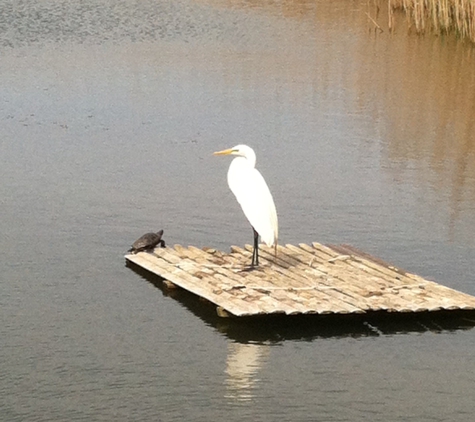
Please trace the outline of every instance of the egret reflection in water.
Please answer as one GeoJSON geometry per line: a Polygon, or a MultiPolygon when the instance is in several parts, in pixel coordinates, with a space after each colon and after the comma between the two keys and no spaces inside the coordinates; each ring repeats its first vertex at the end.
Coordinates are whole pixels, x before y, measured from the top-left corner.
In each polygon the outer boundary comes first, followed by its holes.
{"type": "Polygon", "coordinates": [[[229,343],[226,370],[227,377],[226,382],[226,397],[242,401],[250,400],[254,397],[253,390],[259,379],[257,375],[264,365],[270,352],[270,346],[258,344],[229,343]]]}

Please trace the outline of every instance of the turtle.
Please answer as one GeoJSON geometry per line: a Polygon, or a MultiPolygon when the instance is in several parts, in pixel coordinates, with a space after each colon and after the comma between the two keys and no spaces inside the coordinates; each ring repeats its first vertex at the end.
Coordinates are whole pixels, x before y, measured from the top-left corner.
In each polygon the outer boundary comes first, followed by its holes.
{"type": "Polygon", "coordinates": [[[165,247],[165,243],[163,239],[162,241],[163,230],[160,230],[156,233],[151,232],[145,234],[138,239],[134,242],[131,248],[128,252],[137,253],[143,251],[148,251],[154,249],[158,244],[160,248],[161,247],[165,247]]]}

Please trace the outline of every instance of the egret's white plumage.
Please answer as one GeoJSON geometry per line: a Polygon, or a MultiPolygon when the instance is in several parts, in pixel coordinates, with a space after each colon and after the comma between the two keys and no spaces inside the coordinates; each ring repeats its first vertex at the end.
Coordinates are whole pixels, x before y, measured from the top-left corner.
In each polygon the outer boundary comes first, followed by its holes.
{"type": "MultiPolygon", "coordinates": [[[[278,233],[278,222],[276,210],[272,195],[264,179],[259,171],[255,168],[256,160],[256,156],[254,150],[248,146],[244,145],[238,145],[232,148],[214,153],[216,155],[236,155],[229,168],[227,177],[229,186],[241,206],[244,213],[253,228],[261,237],[262,241],[268,245],[277,247],[278,233]]],[[[255,249],[256,263],[257,265],[257,237],[254,244],[255,249]]]]}

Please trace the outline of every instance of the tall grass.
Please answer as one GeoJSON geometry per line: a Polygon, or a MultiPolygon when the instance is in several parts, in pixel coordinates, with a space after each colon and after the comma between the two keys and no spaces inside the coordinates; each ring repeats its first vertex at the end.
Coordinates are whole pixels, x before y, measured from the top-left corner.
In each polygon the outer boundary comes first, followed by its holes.
{"type": "Polygon", "coordinates": [[[388,0],[390,16],[390,22],[392,19],[391,13],[395,10],[404,10],[410,21],[415,26],[417,33],[424,33],[427,31],[433,31],[439,34],[450,33],[455,33],[462,38],[467,38],[475,43],[475,0],[388,0]]]}

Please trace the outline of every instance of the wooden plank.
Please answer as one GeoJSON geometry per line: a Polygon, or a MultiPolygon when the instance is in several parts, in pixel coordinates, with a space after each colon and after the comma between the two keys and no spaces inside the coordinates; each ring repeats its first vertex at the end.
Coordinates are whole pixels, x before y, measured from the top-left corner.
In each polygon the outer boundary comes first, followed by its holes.
{"type": "MultiPolygon", "coordinates": [[[[249,290],[235,289],[236,283],[229,283],[229,280],[233,280],[239,285],[243,285],[243,280],[236,274],[218,265],[210,264],[208,260],[203,261],[209,263],[200,267],[204,271],[211,269],[207,281],[208,285],[212,279],[216,279],[217,283],[226,288],[222,290],[225,294],[221,297],[220,306],[232,313],[238,315],[244,315],[250,312],[241,308],[245,307],[248,308],[251,301],[259,310],[252,313],[270,313],[281,312],[291,314],[299,313],[301,310],[276,300],[259,291],[251,292],[249,290]],[[227,276],[228,280],[224,278],[215,278],[220,272],[227,276]]],[[[179,245],[174,248],[184,256],[190,257],[199,258],[196,250],[184,250],[179,245]]],[[[261,284],[254,274],[242,272],[245,277],[256,285],[261,284]]]]}
{"type": "MultiPolygon", "coordinates": [[[[268,280],[262,281],[255,272],[242,272],[242,266],[233,266],[237,269],[233,272],[230,268],[222,267],[216,269],[216,274],[219,274],[224,283],[226,279],[234,281],[234,291],[244,294],[249,294],[253,296],[257,302],[262,301],[263,303],[263,307],[267,309],[278,309],[284,313],[291,314],[300,313],[303,309],[286,303],[279,299],[278,297],[274,298],[275,295],[269,295],[269,288],[273,284],[268,280]]],[[[206,254],[206,252],[193,248],[193,252],[197,254],[201,253],[206,254]]]]}
{"type": "MultiPolygon", "coordinates": [[[[352,255],[350,260],[346,263],[353,268],[358,269],[364,273],[370,279],[374,281],[377,278],[384,278],[390,283],[386,286],[380,287],[381,291],[381,294],[388,295],[390,294],[395,295],[399,298],[399,302],[406,303],[406,307],[411,311],[425,311],[430,310],[433,306],[429,298],[424,290],[420,290],[420,285],[410,281],[405,281],[400,279],[394,280],[387,278],[378,271],[373,272],[360,262],[354,260],[352,255]]],[[[396,308],[397,312],[401,310],[396,308]]]]}
{"type": "Polygon", "coordinates": [[[337,256],[322,256],[318,250],[316,251],[310,245],[300,244],[299,247],[301,256],[305,256],[305,260],[310,260],[313,255],[318,252],[318,259],[312,263],[312,266],[316,265],[316,268],[327,274],[329,282],[327,284],[342,292],[344,292],[352,297],[356,306],[360,306],[362,309],[369,310],[395,311],[397,306],[402,311],[411,311],[404,307],[402,303],[388,301],[388,299],[381,294],[381,288],[386,288],[388,284],[387,281],[376,279],[370,280],[359,273],[352,271],[347,266],[344,261],[335,261],[329,264],[327,260],[337,256]]]}
{"type": "Polygon", "coordinates": [[[444,303],[444,308],[459,309],[475,309],[475,298],[466,294],[423,278],[400,269],[377,258],[371,256],[353,247],[346,245],[341,245],[333,248],[341,252],[352,253],[353,262],[362,264],[366,272],[377,271],[404,283],[405,285],[395,287],[412,297],[415,292],[420,292],[420,296],[425,294],[428,310],[437,310],[440,306],[441,298],[444,303]],[[459,307],[458,301],[469,302],[462,308],[459,307]]]}
{"type": "Polygon", "coordinates": [[[212,302],[215,302],[216,296],[210,291],[201,286],[201,279],[189,273],[178,267],[174,267],[166,264],[163,260],[154,260],[151,254],[143,253],[135,254],[130,260],[138,265],[142,266],[147,269],[153,271],[155,270],[160,271],[160,275],[176,285],[191,291],[193,293],[203,297],[212,302]]]}
{"type": "MultiPolygon", "coordinates": [[[[277,285],[281,288],[296,292],[304,303],[308,310],[317,313],[341,313],[360,312],[360,309],[354,307],[346,303],[337,303],[337,300],[330,301],[326,292],[318,291],[313,280],[302,276],[302,274],[296,274],[286,269],[291,266],[280,257],[279,265],[272,265],[270,259],[268,262],[269,251],[263,249],[260,253],[260,258],[265,265],[259,268],[266,273],[276,273],[283,276],[279,277],[280,283],[277,285]]],[[[246,245],[246,249],[250,255],[252,249],[250,245],[246,245]]],[[[272,251],[272,260],[274,258],[272,251]]]]}
{"type": "Polygon", "coordinates": [[[279,246],[277,257],[272,247],[260,246],[260,266],[248,272],[252,251],[251,244],[242,248],[234,246],[229,254],[209,248],[205,249],[176,245],[172,248],[157,248],[151,253],[126,254],[126,259],[158,275],[172,283],[216,305],[218,313],[222,316],[247,316],[269,314],[344,314],[376,311],[397,312],[415,312],[462,309],[475,310],[475,297],[454,290],[397,268],[348,245],[328,246],[313,242],[311,246],[304,244],[279,246]]]}
{"type": "MultiPolygon", "coordinates": [[[[147,269],[152,268],[159,270],[156,273],[169,280],[178,286],[187,290],[217,305],[224,301],[229,294],[228,292],[221,292],[217,293],[203,284],[201,279],[191,274],[181,267],[174,265],[170,265],[170,261],[164,259],[160,260],[154,260],[152,254],[140,253],[133,256],[131,260],[147,269]]],[[[260,312],[260,308],[251,302],[242,302],[237,309],[234,305],[228,312],[238,316],[255,314],[260,312]]],[[[160,257],[163,258],[167,257],[172,262],[176,261],[172,258],[172,254],[160,251],[160,257]]],[[[187,261],[183,260],[184,261],[181,265],[185,266],[189,270],[191,267],[187,261]]]]}
{"type": "Polygon", "coordinates": [[[353,285],[347,285],[344,289],[338,281],[333,275],[314,268],[308,264],[312,263],[312,255],[292,245],[287,245],[288,249],[295,251],[297,255],[296,259],[303,265],[307,266],[305,272],[317,271],[318,277],[319,289],[326,289],[325,293],[333,298],[338,299],[363,312],[372,308],[372,304],[368,299],[361,295],[361,290],[357,284],[353,285]]]}
{"type": "MultiPolygon", "coordinates": [[[[256,295],[260,296],[262,292],[266,295],[276,299],[280,304],[280,306],[285,313],[291,314],[303,313],[309,309],[309,304],[304,304],[301,296],[296,293],[289,290],[287,285],[282,285],[282,279],[274,273],[267,271],[262,267],[250,272],[241,271],[244,266],[239,262],[248,260],[246,257],[242,256],[243,259],[237,263],[238,273],[231,273],[225,270],[220,272],[225,276],[233,279],[244,289],[254,290],[256,295]]],[[[320,311],[324,312],[325,308],[320,311]]]]}
{"type": "MultiPolygon", "coordinates": [[[[293,288],[297,291],[302,290],[299,294],[307,303],[312,301],[312,299],[319,298],[326,304],[325,311],[332,313],[360,313],[364,311],[361,308],[348,301],[347,297],[343,297],[337,293],[328,290],[328,285],[321,281],[322,273],[320,272],[313,274],[307,274],[302,271],[291,271],[292,267],[296,270],[300,263],[292,257],[287,257],[280,251],[284,248],[280,246],[278,248],[279,259],[285,263],[287,268],[283,266],[276,266],[275,271],[281,274],[284,285],[293,288]]],[[[260,253],[261,258],[267,262],[270,253],[264,249],[260,253]]],[[[245,247],[250,249],[250,244],[245,247]]]]}
{"type": "MultiPolygon", "coordinates": [[[[362,290],[362,295],[371,297],[373,302],[381,302],[385,304],[387,312],[413,312],[417,311],[421,312],[427,310],[426,305],[423,300],[412,298],[414,300],[409,300],[401,295],[399,290],[393,290],[394,284],[400,285],[403,281],[389,278],[379,271],[367,272],[359,264],[354,262],[351,256],[344,260],[334,261],[340,254],[322,245],[313,243],[313,248],[306,245],[299,245],[306,250],[313,251],[315,248],[319,253],[328,255],[323,259],[331,260],[332,264],[325,266],[330,273],[337,271],[345,275],[343,276],[344,280],[354,279],[352,275],[357,275],[359,288],[360,286],[362,290]]],[[[409,281],[407,285],[414,285],[414,281],[409,281]]]]}

